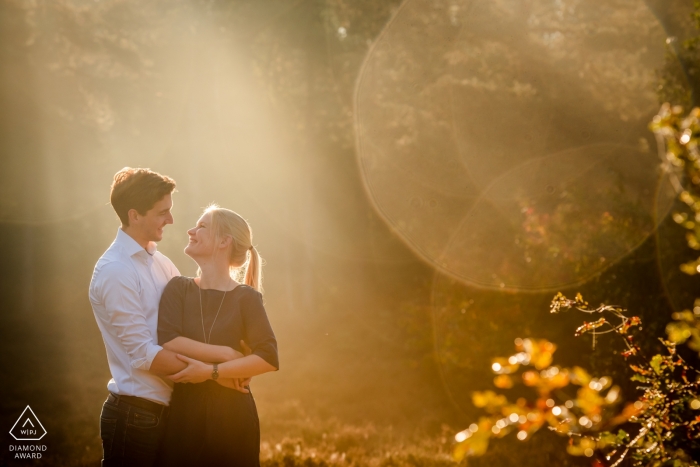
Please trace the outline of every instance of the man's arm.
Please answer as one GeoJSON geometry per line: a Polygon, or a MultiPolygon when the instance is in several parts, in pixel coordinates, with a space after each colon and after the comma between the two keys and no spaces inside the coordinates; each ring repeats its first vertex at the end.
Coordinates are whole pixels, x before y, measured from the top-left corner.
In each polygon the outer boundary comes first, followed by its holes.
{"type": "MultiPolygon", "coordinates": [[[[152,363],[150,371],[160,376],[164,376],[176,373],[181,370],[181,361],[173,358],[174,353],[188,356],[198,360],[218,363],[243,356],[230,347],[206,344],[182,336],[182,319],[184,296],[181,278],[177,280],[172,278],[164,290],[159,305],[158,328],[158,342],[165,342],[161,351],[157,354],[152,363]]],[[[219,384],[244,392],[249,392],[242,387],[248,384],[249,380],[237,380],[221,378],[219,384]]],[[[171,265],[173,273],[178,271],[166,257],[163,258],[171,265]]],[[[242,348],[249,350],[247,346],[241,341],[242,348]]]]}
{"type": "Polygon", "coordinates": [[[159,376],[167,376],[175,374],[185,368],[187,364],[178,359],[176,353],[167,349],[163,349],[157,353],[150,366],[149,370],[150,372],[159,376]]]}
{"type": "Polygon", "coordinates": [[[132,270],[125,265],[117,262],[105,264],[100,272],[100,297],[106,313],[102,318],[114,331],[128,357],[131,368],[146,370],[151,370],[152,363],[159,357],[157,364],[153,369],[156,374],[171,374],[183,368],[182,364],[178,360],[175,353],[167,351],[155,344],[155,340],[147,324],[138,293],[138,282],[132,270]]]}
{"type": "MultiPolygon", "coordinates": [[[[173,375],[178,373],[187,367],[187,363],[180,360],[175,352],[167,349],[163,349],[157,354],[152,363],[149,371],[162,377],[168,377],[170,380],[173,375]]],[[[222,377],[217,380],[217,383],[225,387],[236,390],[243,393],[247,393],[251,392],[245,387],[249,385],[251,378],[232,378],[222,377]]],[[[235,359],[243,357],[243,355],[229,347],[221,346],[215,346],[192,341],[186,338],[181,338],[199,344],[210,347],[224,347],[224,354],[231,350],[240,356],[235,359]]],[[[201,362],[198,360],[193,359],[190,361],[200,363],[209,366],[209,364],[201,362]]],[[[249,354],[249,350],[242,340],[241,343],[249,354]]],[[[222,352],[218,350],[208,350],[211,352],[222,352]]],[[[166,347],[169,343],[164,344],[166,347]]]]}

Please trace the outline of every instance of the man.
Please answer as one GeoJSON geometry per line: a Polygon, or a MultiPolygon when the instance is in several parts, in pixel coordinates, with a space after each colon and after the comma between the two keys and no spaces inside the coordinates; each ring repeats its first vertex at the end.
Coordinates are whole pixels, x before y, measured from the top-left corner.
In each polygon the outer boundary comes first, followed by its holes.
{"type": "MultiPolygon", "coordinates": [[[[96,264],[89,289],[90,301],[105,344],[112,379],[108,383],[109,396],[103,405],[100,429],[104,452],[102,466],[153,466],[165,427],[172,386],[157,375],[173,375],[188,365],[177,358],[176,354],[157,345],[158,306],[163,289],[172,277],[180,275],[174,264],[156,249],[156,242],[161,240],[165,226],[172,223],[172,194],[176,185],[172,179],[147,169],[126,167],[116,174],[111,189],[110,201],[121,222],[116,239],[96,264]]],[[[229,355],[222,355],[221,361],[231,359],[229,355]]]]}

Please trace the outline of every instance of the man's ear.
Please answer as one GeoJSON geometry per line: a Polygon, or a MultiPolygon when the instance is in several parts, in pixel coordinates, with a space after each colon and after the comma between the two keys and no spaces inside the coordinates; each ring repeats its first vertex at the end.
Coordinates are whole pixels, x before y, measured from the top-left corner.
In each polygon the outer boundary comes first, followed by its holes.
{"type": "Polygon", "coordinates": [[[129,219],[129,225],[131,225],[138,222],[139,218],[140,215],[136,209],[130,209],[127,214],[129,219]]]}

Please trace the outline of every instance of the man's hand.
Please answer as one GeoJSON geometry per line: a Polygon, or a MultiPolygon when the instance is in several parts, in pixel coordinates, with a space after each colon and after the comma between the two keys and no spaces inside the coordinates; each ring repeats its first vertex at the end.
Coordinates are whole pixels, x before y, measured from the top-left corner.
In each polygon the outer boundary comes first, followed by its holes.
{"type": "Polygon", "coordinates": [[[166,377],[177,383],[200,383],[210,379],[214,368],[210,365],[188,357],[183,355],[177,354],[177,358],[181,361],[187,364],[186,368],[175,374],[166,377]]]}

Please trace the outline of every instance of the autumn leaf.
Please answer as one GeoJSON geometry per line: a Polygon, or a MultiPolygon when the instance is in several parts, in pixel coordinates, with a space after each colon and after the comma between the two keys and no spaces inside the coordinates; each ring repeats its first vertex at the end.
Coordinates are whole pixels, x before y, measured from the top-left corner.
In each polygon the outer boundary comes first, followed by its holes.
{"type": "Polygon", "coordinates": [[[604,325],[608,321],[604,318],[601,318],[593,322],[584,322],[584,324],[578,327],[575,332],[575,336],[579,336],[587,332],[598,328],[604,325]]]}
{"type": "Polygon", "coordinates": [[[533,339],[525,339],[523,343],[525,350],[530,355],[530,363],[539,370],[546,368],[551,365],[553,353],[556,351],[556,345],[545,339],[541,339],[537,340],[533,339]]]}
{"type": "Polygon", "coordinates": [[[482,392],[480,391],[474,392],[472,396],[472,401],[475,406],[479,408],[483,408],[488,411],[493,413],[508,403],[507,398],[503,395],[497,394],[492,391],[488,390],[482,392]]]}
{"type": "Polygon", "coordinates": [[[512,388],[513,386],[513,382],[511,377],[507,375],[499,375],[494,378],[494,385],[499,388],[504,389],[512,388]]]}
{"type": "Polygon", "coordinates": [[[574,366],[572,370],[572,383],[577,385],[584,386],[588,385],[592,377],[582,368],[578,366],[574,366]]]}

